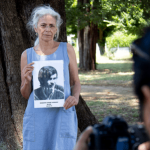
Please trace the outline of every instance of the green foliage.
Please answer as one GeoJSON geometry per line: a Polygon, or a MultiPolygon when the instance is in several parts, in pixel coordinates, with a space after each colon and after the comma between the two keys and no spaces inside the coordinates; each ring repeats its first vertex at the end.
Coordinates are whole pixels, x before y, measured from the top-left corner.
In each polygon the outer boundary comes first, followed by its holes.
{"type": "Polygon", "coordinates": [[[65,0],[65,4],[66,18],[67,33],[67,35],[71,34],[75,34],[77,37],[77,18],[78,14],[76,6],[77,5],[77,1],[75,0],[65,0]]]}
{"type": "Polygon", "coordinates": [[[133,43],[131,42],[137,38],[137,36],[136,35],[128,34],[123,33],[123,32],[118,31],[116,32],[112,35],[106,38],[107,47],[110,49],[116,47],[118,47],[119,44],[119,47],[130,47],[130,44],[133,43]]]}
{"type": "Polygon", "coordinates": [[[67,30],[67,34],[75,34],[75,37],[77,37],[77,31],[92,23],[97,25],[98,27],[98,31],[99,37],[98,42],[101,47],[105,44],[106,40],[109,48],[116,47],[119,45],[121,47],[127,46],[128,47],[133,40],[140,36],[143,31],[143,27],[150,25],[150,12],[150,8],[147,4],[149,4],[150,4],[150,1],[145,0],[125,0],[127,1],[121,0],[92,0],[88,3],[81,4],[77,4],[77,0],[66,0],[66,7],[65,5],[66,10],[66,14],[67,22],[66,20],[67,30]],[[146,1],[147,5],[145,2],[146,1]],[[115,31],[120,31],[118,32],[115,31]],[[113,33],[116,32],[115,34],[113,33]]]}
{"type": "MultiPolygon", "coordinates": [[[[77,0],[66,0],[65,8],[66,8],[67,28],[67,32],[68,34],[72,33],[73,34],[78,30],[84,28],[90,22],[97,24],[99,28],[103,29],[107,27],[113,26],[116,27],[116,30],[121,29],[125,31],[133,34],[137,33],[138,29],[145,26],[147,24],[148,14],[150,8],[146,5],[144,0],[125,0],[127,1],[121,0],[94,0],[96,1],[90,0],[90,3],[84,3],[83,5],[79,4],[77,4],[77,0]],[[146,7],[146,10],[142,9],[146,7]]],[[[146,2],[149,3],[150,3],[150,2],[146,2]]]]}

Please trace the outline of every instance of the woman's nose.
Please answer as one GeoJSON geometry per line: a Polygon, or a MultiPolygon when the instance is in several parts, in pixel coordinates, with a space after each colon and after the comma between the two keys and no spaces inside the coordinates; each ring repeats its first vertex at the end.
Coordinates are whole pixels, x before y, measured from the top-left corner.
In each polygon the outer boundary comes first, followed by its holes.
{"type": "Polygon", "coordinates": [[[46,31],[50,31],[52,29],[48,26],[46,26],[46,31]]]}

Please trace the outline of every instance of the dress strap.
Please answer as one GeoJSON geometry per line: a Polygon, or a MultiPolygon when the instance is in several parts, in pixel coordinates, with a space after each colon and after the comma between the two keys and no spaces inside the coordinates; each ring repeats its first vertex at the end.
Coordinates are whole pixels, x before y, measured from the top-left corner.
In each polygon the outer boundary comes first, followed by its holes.
{"type": "Polygon", "coordinates": [[[32,48],[33,50],[32,46],[31,48],[26,49],[27,55],[27,62],[28,64],[32,62],[32,48]]]}
{"type": "Polygon", "coordinates": [[[69,65],[69,61],[70,62],[67,50],[67,43],[65,42],[62,43],[63,48],[63,52],[64,58],[68,65],[69,65]]]}
{"type": "MultiPolygon", "coordinates": [[[[32,47],[27,49],[26,48],[27,56],[27,62],[28,64],[32,62],[32,56],[33,48],[32,47]]],[[[31,91],[33,91],[33,77],[32,75],[31,86],[31,91]]]]}

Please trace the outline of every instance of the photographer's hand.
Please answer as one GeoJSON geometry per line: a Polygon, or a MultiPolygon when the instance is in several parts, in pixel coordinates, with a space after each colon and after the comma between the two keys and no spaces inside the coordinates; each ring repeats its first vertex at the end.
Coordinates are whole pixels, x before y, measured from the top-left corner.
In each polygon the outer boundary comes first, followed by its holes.
{"type": "Polygon", "coordinates": [[[79,140],[78,140],[76,145],[74,149],[75,150],[88,150],[88,145],[89,137],[93,130],[94,129],[90,126],[88,127],[87,128],[81,135],[80,134],[79,140]]]}
{"type": "Polygon", "coordinates": [[[150,150],[150,142],[147,142],[140,144],[138,148],[138,150],[150,150]]]}

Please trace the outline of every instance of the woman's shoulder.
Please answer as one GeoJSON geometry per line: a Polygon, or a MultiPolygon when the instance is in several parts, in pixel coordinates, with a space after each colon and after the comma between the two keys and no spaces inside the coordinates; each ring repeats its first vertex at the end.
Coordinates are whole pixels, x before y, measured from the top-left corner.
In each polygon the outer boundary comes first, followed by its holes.
{"type": "Polygon", "coordinates": [[[24,50],[21,55],[22,58],[27,57],[27,52],[28,51],[24,50]]]}
{"type": "Polygon", "coordinates": [[[22,52],[21,57],[21,58],[25,58],[26,60],[27,56],[27,51],[31,49],[33,47],[29,47],[31,48],[28,48],[22,52]]]}
{"type": "Polygon", "coordinates": [[[26,50],[24,50],[21,55],[21,66],[23,64],[27,64],[27,54],[26,50]]]}
{"type": "Polygon", "coordinates": [[[67,52],[69,53],[73,53],[74,51],[74,49],[72,45],[68,43],[67,44],[67,52]]]}

